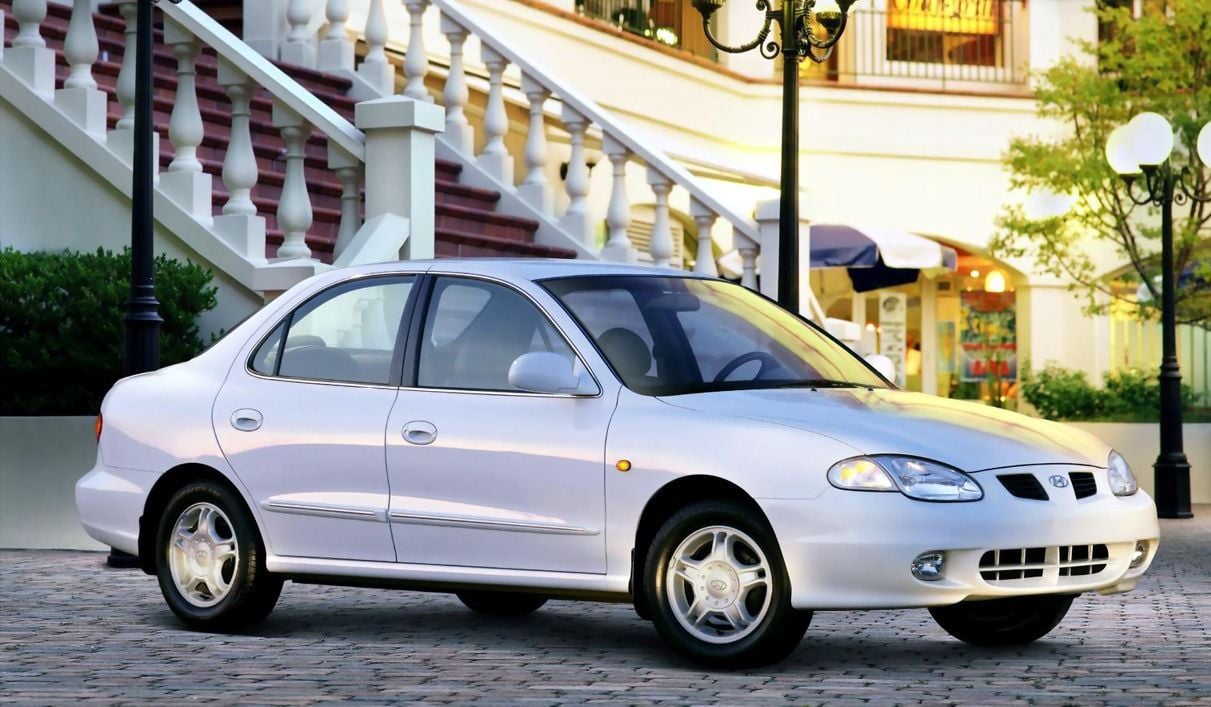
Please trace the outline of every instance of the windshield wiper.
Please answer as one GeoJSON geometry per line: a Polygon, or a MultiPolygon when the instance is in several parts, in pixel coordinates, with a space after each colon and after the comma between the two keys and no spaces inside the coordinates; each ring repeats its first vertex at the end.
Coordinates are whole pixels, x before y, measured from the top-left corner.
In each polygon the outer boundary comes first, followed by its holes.
{"type": "Polygon", "coordinates": [[[830,388],[834,389],[845,388],[868,388],[869,386],[848,381],[824,379],[808,379],[810,380],[789,381],[771,384],[767,387],[774,388],[804,388],[823,389],[830,388]]]}

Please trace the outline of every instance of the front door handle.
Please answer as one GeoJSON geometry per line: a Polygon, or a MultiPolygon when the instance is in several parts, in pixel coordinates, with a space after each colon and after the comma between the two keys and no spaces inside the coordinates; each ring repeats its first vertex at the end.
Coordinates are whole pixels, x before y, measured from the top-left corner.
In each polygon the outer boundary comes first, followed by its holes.
{"type": "Polygon", "coordinates": [[[412,421],[405,424],[402,429],[402,435],[404,440],[411,444],[422,446],[430,444],[436,440],[437,434],[437,429],[432,423],[425,421],[412,421]]]}
{"type": "Polygon", "coordinates": [[[261,427],[263,420],[262,414],[258,410],[244,408],[237,410],[231,415],[231,425],[238,430],[247,432],[256,431],[261,427]]]}

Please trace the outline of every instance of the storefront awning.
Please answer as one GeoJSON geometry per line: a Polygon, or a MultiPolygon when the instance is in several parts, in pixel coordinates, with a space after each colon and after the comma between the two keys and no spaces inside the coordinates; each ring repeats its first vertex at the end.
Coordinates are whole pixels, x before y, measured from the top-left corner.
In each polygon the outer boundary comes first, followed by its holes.
{"type": "Polygon", "coordinates": [[[957,266],[957,254],[955,250],[928,239],[902,230],[841,225],[813,224],[811,228],[811,268],[846,267],[855,292],[865,292],[915,282],[921,270],[940,271],[954,271],[957,266]]]}

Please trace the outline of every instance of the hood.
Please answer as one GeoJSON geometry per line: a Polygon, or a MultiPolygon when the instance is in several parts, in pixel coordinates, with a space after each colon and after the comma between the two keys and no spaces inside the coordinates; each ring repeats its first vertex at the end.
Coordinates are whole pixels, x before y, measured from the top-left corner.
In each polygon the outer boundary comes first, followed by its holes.
{"type": "Polygon", "coordinates": [[[1110,448],[1092,435],[1070,427],[978,404],[896,390],[841,389],[770,389],[714,392],[661,398],[667,404],[693,410],[788,425],[831,437],[854,447],[864,454],[901,454],[934,460],[967,471],[1037,464],[1072,464],[1105,467],[1110,448]]]}

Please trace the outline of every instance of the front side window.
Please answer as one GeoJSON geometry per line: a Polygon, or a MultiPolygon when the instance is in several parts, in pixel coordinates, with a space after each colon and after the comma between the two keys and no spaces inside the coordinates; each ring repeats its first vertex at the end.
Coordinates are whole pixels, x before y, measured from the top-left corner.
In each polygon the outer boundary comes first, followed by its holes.
{"type": "Polygon", "coordinates": [[[352,282],[329,289],[299,307],[255,351],[250,362],[251,369],[264,375],[309,380],[387,385],[390,381],[396,354],[396,342],[404,311],[415,282],[414,275],[352,282]]]}
{"type": "Polygon", "coordinates": [[[592,338],[621,379],[633,391],[653,395],[672,395],[728,389],[794,387],[887,387],[886,383],[852,352],[781,308],[740,286],[716,280],[638,275],[573,277],[543,281],[543,285],[558,298],[592,338]]]}
{"type": "Polygon", "coordinates": [[[566,357],[570,367],[574,359],[573,351],[543,313],[523,295],[511,288],[490,282],[464,278],[444,277],[436,281],[426,314],[417,365],[417,383],[418,387],[462,390],[517,391],[509,382],[508,373],[514,361],[521,355],[532,352],[551,352],[566,357]]]}

